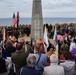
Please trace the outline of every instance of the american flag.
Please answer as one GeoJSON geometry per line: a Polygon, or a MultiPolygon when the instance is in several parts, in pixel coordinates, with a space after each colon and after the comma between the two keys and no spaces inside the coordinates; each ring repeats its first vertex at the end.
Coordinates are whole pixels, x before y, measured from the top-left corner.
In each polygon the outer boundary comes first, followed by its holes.
{"type": "Polygon", "coordinates": [[[17,25],[17,20],[15,16],[15,13],[13,13],[12,25],[12,27],[15,27],[16,23],[17,25]]]}

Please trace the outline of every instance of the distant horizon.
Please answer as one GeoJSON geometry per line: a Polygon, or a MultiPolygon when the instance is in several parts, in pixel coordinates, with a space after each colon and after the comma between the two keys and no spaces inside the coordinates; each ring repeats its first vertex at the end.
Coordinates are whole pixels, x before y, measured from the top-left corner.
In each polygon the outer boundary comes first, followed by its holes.
{"type": "MultiPolygon", "coordinates": [[[[45,18],[76,18],[76,17],[42,17],[45,18]]],[[[33,18],[31,17],[19,17],[22,18],[33,18]]],[[[4,17],[2,17],[0,17],[0,19],[3,18],[4,20],[4,17]]],[[[11,17],[5,17],[6,18],[13,18],[11,17]]]]}
{"type": "MultiPolygon", "coordinates": [[[[43,23],[46,24],[44,23],[53,24],[60,23],[58,24],[69,23],[76,23],[76,18],[61,18],[55,17],[57,18],[53,17],[49,18],[51,17],[47,18],[44,18],[43,16],[43,23]]],[[[7,26],[12,24],[12,18],[0,18],[0,26],[2,25],[6,25],[4,26],[8,25],[7,26]]],[[[20,22],[21,26],[23,24],[31,24],[32,18],[30,17],[26,17],[28,18],[20,18],[19,24],[20,22]]]]}

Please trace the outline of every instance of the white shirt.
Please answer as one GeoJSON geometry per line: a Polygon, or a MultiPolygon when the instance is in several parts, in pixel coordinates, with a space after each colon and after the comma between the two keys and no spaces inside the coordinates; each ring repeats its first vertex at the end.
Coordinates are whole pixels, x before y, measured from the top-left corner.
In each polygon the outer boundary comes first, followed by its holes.
{"type": "Polygon", "coordinates": [[[71,41],[70,48],[70,52],[74,49],[72,48],[76,48],[76,43],[72,42],[71,41]]]}
{"type": "Polygon", "coordinates": [[[51,65],[44,68],[44,70],[43,75],[64,75],[64,69],[61,65],[60,67],[57,63],[51,63],[51,65]]]}
{"type": "Polygon", "coordinates": [[[11,67],[12,65],[11,57],[7,57],[7,59],[5,59],[7,68],[8,72],[11,67]]]}

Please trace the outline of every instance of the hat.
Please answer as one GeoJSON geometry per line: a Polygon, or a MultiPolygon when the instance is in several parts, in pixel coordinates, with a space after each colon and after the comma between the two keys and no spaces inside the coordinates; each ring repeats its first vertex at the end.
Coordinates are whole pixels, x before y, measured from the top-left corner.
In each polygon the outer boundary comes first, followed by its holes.
{"type": "Polygon", "coordinates": [[[39,38],[35,41],[38,43],[43,43],[43,40],[40,38],[39,38]]]}
{"type": "Polygon", "coordinates": [[[53,53],[50,57],[51,64],[52,63],[58,63],[58,56],[54,54],[53,53]]]}
{"type": "Polygon", "coordinates": [[[11,40],[12,41],[17,41],[17,40],[14,35],[13,37],[12,35],[11,40]]]}

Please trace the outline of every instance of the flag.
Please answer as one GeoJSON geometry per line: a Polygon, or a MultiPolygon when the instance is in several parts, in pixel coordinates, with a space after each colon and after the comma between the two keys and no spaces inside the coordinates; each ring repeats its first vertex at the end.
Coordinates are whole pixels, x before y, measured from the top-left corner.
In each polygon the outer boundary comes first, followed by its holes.
{"type": "Polygon", "coordinates": [[[66,38],[68,35],[66,32],[63,36],[63,38],[66,38]]]}
{"type": "Polygon", "coordinates": [[[17,22],[17,20],[15,16],[15,13],[13,13],[12,25],[12,27],[16,27],[15,26],[17,22]]]}
{"type": "Polygon", "coordinates": [[[53,40],[55,40],[55,47],[58,52],[59,47],[58,49],[58,44],[57,33],[57,29],[55,25],[55,28],[53,40]]]}
{"type": "Polygon", "coordinates": [[[5,28],[4,26],[2,31],[3,33],[3,42],[4,42],[6,38],[5,35],[5,28]]]}
{"type": "Polygon", "coordinates": [[[63,36],[61,35],[57,35],[57,39],[61,41],[63,40],[63,36]]]}
{"type": "Polygon", "coordinates": [[[4,26],[2,30],[3,36],[3,41],[4,43],[6,39],[7,41],[9,37],[8,38],[8,33],[5,28],[4,26]]]}
{"type": "Polygon", "coordinates": [[[46,25],[45,27],[44,36],[43,40],[44,38],[44,42],[47,46],[48,48],[49,45],[48,38],[46,30],[46,25]]]}
{"type": "Polygon", "coordinates": [[[57,36],[57,30],[55,25],[55,28],[53,40],[56,40],[57,36]]]}

